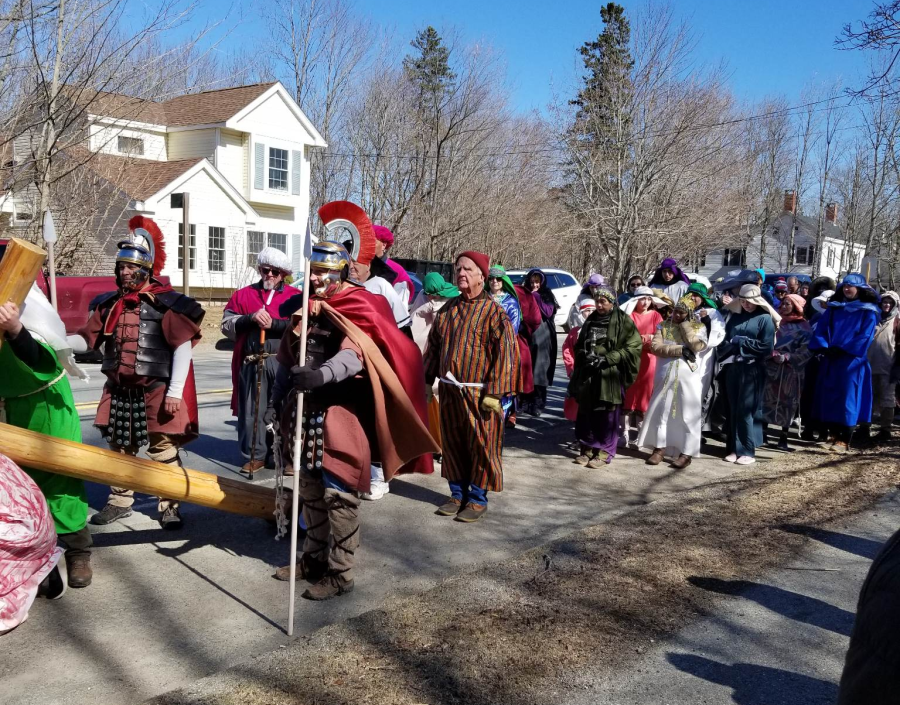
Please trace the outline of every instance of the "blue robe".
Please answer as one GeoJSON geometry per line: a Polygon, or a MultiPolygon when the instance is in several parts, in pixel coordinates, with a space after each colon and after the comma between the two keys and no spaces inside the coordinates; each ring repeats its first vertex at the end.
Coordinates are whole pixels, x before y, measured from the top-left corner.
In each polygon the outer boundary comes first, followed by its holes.
{"type": "Polygon", "coordinates": [[[880,313],[875,305],[858,301],[844,303],[831,302],[817,323],[809,348],[823,354],[817,376],[817,389],[815,401],[815,414],[821,422],[853,428],[860,422],[868,424],[871,420],[873,395],[871,367],[867,357],[867,350],[873,339],[875,328],[880,319],[880,313]]]}

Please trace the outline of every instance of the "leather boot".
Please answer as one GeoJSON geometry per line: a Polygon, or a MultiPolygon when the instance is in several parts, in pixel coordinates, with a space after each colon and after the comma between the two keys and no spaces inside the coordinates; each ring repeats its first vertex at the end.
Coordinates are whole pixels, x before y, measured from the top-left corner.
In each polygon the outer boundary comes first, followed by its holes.
{"type": "Polygon", "coordinates": [[[691,456],[680,454],[679,456],[671,465],[672,468],[681,470],[685,468],[690,465],[692,460],[691,456]]]}
{"type": "Polygon", "coordinates": [[[664,449],[660,448],[655,448],[652,453],[647,459],[645,463],[649,465],[657,465],[661,463],[664,457],[664,449]]]}
{"type": "Polygon", "coordinates": [[[351,592],[354,587],[354,581],[345,579],[343,575],[330,572],[313,585],[303,592],[302,597],[309,600],[318,601],[324,601],[351,592]]]}
{"type": "Polygon", "coordinates": [[[74,588],[83,588],[89,586],[92,581],[91,555],[88,551],[87,553],[77,553],[72,555],[66,554],[66,561],[68,586],[74,588]]]}

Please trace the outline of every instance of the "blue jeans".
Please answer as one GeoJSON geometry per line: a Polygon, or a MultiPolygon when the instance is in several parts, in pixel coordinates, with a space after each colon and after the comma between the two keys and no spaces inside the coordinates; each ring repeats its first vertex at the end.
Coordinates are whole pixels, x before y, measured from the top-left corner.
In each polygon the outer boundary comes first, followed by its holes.
{"type": "Polygon", "coordinates": [[[487,497],[487,490],[479,487],[473,484],[469,484],[465,488],[462,483],[448,481],[452,498],[460,500],[463,504],[470,503],[482,506],[486,506],[488,502],[487,497]]]}

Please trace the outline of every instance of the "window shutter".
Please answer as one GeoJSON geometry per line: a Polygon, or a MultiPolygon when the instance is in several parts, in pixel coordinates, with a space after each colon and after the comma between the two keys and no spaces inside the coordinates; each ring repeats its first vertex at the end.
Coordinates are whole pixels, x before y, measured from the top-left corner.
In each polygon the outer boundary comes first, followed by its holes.
{"type": "Polygon", "coordinates": [[[265,166],[265,146],[261,143],[255,143],[254,183],[254,188],[261,190],[264,188],[265,166]]]}
{"type": "Polygon", "coordinates": [[[300,195],[301,183],[301,175],[302,155],[301,151],[291,150],[291,191],[292,195],[300,195]]]}

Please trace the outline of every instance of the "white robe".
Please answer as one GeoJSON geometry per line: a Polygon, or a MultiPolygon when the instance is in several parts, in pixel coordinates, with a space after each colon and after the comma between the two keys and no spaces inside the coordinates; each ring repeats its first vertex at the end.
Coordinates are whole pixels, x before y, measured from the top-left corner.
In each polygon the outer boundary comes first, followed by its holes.
{"type": "MultiPolygon", "coordinates": [[[[637,441],[638,446],[651,449],[664,448],[666,455],[676,456],[683,454],[693,457],[700,456],[702,421],[702,379],[699,365],[695,363],[694,369],[680,357],[672,358],[658,356],[654,382],[654,391],[637,441]]],[[[681,341],[665,336],[664,345],[682,345],[681,341]]],[[[706,332],[704,327],[697,332],[697,338],[706,342],[706,332]]],[[[667,331],[665,324],[660,324],[660,330],[667,331]]]]}
{"type": "Polygon", "coordinates": [[[715,365],[715,349],[725,338],[725,318],[714,308],[704,308],[710,320],[711,325],[708,335],[707,348],[697,354],[697,360],[699,364],[699,371],[702,381],[702,394],[701,399],[706,399],[712,382],[715,365]]]}

